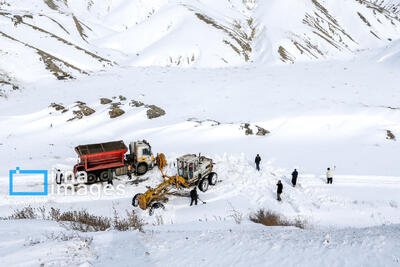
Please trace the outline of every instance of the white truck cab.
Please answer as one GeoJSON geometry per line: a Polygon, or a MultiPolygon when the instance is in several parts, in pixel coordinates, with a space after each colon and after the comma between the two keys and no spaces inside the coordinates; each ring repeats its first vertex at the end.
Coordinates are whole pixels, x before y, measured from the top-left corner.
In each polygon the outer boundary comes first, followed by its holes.
{"type": "Polygon", "coordinates": [[[147,170],[152,169],[155,165],[155,158],[152,152],[150,144],[145,140],[141,140],[143,141],[138,141],[132,142],[129,144],[130,156],[131,162],[130,163],[135,170],[135,171],[137,175],[141,175],[146,174],[147,170]]]}

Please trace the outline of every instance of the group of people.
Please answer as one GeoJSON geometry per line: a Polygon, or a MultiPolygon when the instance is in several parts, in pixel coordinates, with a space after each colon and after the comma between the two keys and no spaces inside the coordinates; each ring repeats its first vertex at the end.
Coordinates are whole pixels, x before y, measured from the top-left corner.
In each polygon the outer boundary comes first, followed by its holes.
{"type": "MultiPolygon", "coordinates": [[[[333,171],[331,168],[327,168],[326,176],[327,180],[327,184],[332,184],[333,182],[333,174],[336,169],[336,166],[334,166],[333,171]]],[[[281,181],[282,180],[278,180],[277,184],[277,200],[280,201],[281,201],[281,195],[283,191],[283,185],[281,181]]],[[[294,187],[295,187],[297,183],[298,173],[297,169],[294,169],[294,170],[291,175],[292,175],[292,180],[291,180],[293,188],[294,187]]],[[[259,154],[257,154],[255,158],[255,163],[257,172],[258,171],[260,171],[260,166],[261,158],[259,154]]]]}
{"type": "MultiPolygon", "coordinates": [[[[196,188],[196,187],[190,191],[191,202],[190,205],[191,207],[194,203],[196,206],[199,198],[196,188]]],[[[329,168],[327,168],[326,176],[327,180],[327,184],[332,184],[333,182],[333,174],[336,169],[335,165],[333,169],[329,168]]],[[[280,179],[276,184],[277,188],[277,200],[282,202],[281,195],[283,191],[283,185],[280,179]]],[[[296,187],[299,172],[295,168],[294,170],[291,174],[292,177],[291,182],[293,187],[296,187]]],[[[260,171],[261,156],[258,153],[255,158],[255,163],[257,172],[258,171],[260,171]]]]}
{"type": "MultiPolygon", "coordinates": [[[[280,197],[283,191],[283,183],[282,185],[281,180],[278,180],[277,187],[277,200],[280,201],[281,201],[281,197],[280,197]]],[[[294,169],[294,170],[291,175],[292,175],[292,180],[291,180],[293,187],[295,187],[297,183],[298,173],[297,169],[294,169]]]]}

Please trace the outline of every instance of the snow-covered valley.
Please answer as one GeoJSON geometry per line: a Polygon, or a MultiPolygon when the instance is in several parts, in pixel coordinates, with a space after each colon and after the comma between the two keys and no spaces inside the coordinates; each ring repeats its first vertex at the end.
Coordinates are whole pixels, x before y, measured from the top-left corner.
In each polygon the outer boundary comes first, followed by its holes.
{"type": "Polygon", "coordinates": [[[9,265],[37,266],[40,262],[50,266],[70,265],[107,266],[112,263],[121,266],[151,265],[164,266],[221,266],[334,265],[356,266],[397,265],[399,260],[398,239],[400,179],[396,157],[399,146],[397,141],[388,139],[387,130],[397,137],[399,133],[399,76],[392,64],[372,63],[370,54],[368,59],[302,64],[291,66],[217,69],[133,68],[123,68],[70,81],[41,81],[22,91],[15,91],[2,101],[1,110],[1,157],[2,165],[0,205],[0,215],[5,216],[28,205],[65,210],[87,209],[93,214],[112,216],[114,208],[122,214],[131,208],[132,195],[146,191],[146,186],[154,187],[162,180],[158,168],[140,178],[146,181],[134,185],[124,175],[113,183],[128,186],[123,195],[117,193],[95,199],[91,196],[66,196],[54,193],[46,197],[8,196],[8,170],[18,166],[26,169],[71,170],[77,159],[73,148],[80,144],[122,139],[127,142],[139,139],[149,139],[155,152],[166,153],[170,165],[166,173],[175,174],[174,158],[186,153],[201,153],[214,159],[220,182],[199,197],[208,204],[189,208],[189,197],[171,195],[165,209],[152,216],[146,211],[135,209],[146,222],[145,233],[112,231],[92,233],[81,233],[60,227],[53,222],[39,220],[3,221],[1,229],[5,248],[11,240],[18,240],[11,255],[6,250],[2,256],[9,265]],[[249,216],[261,208],[272,210],[290,219],[301,218],[308,222],[307,229],[262,226],[249,221],[249,216]],[[73,110],[77,100],[96,111],[92,114],[68,121],[75,113],[58,111],[49,104],[56,103],[73,110]],[[146,117],[147,107],[130,105],[132,100],[161,107],[167,114],[151,120],[146,117]],[[111,120],[109,113],[111,106],[100,103],[100,98],[108,98],[119,103],[125,114],[111,120]],[[324,169],[337,165],[333,186],[325,184],[324,169]],[[299,187],[291,188],[290,174],[294,167],[300,170],[299,187]],[[276,183],[279,178],[284,184],[283,203],[276,202],[276,183]],[[253,164],[256,152],[262,156],[261,172],[256,171],[253,164]],[[233,209],[243,217],[241,224],[236,224],[232,216],[233,209]],[[255,134],[247,136],[243,124],[249,123],[255,134]],[[271,132],[258,137],[256,125],[271,132]],[[35,233],[23,232],[32,225],[38,225],[35,233]],[[31,256],[21,256],[30,245],[31,256]],[[53,236],[72,236],[59,240],[53,236]],[[30,239],[38,240],[29,245],[30,239]]]}
{"type": "Polygon", "coordinates": [[[144,68],[118,68],[79,79],[67,81],[45,80],[29,85],[29,89],[14,91],[1,103],[2,143],[1,148],[9,153],[1,155],[4,167],[13,168],[22,162],[29,167],[51,168],[58,164],[74,165],[76,160],[74,147],[80,144],[102,142],[106,140],[123,140],[128,141],[146,139],[150,141],[156,152],[170,154],[196,153],[221,155],[225,152],[237,155],[243,152],[252,157],[257,153],[263,154],[264,160],[273,161],[277,166],[289,169],[297,166],[304,173],[323,174],[327,166],[338,165],[338,174],[398,176],[396,154],[399,144],[394,140],[387,139],[387,130],[391,131],[395,137],[399,135],[400,92],[398,86],[400,82],[397,66],[374,62],[369,54],[366,59],[359,59],[351,61],[332,61],[271,67],[251,66],[240,68],[216,69],[144,68]],[[148,119],[146,106],[136,107],[134,101],[160,107],[167,113],[159,118],[148,119]],[[78,120],[75,115],[80,101],[95,112],[78,120]],[[126,113],[112,120],[109,114],[114,102],[126,113]],[[270,131],[266,136],[257,136],[256,125],[270,131]],[[246,135],[242,127],[247,122],[253,129],[253,135],[246,135]],[[113,103],[101,104],[101,98],[109,98],[113,103]],[[57,110],[57,106],[51,107],[52,103],[59,105],[64,109],[57,110]]]}
{"type": "MultiPolygon", "coordinates": [[[[221,1],[62,0],[28,1],[0,0],[0,261],[2,266],[314,266],[400,266],[400,170],[398,161],[400,128],[400,5],[399,0],[353,1],[304,0],[288,1],[237,0],[221,1]],[[157,167],[131,181],[125,174],[114,179],[111,192],[105,194],[106,183],[83,185],[89,192],[79,195],[76,188],[58,192],[52,175],[56,169],[71,171],[79,158],[73,149],[79,145],[121,140],[126,143],[144,139],[150,142],[154,154],[165,153],[168,165],[164,170],[168,175],[176,175],[176,158],[185,154],[200,154],[213,159],[218,182],[206,192],[199,191],[199,205],[190,207],[190,189],[174,189],[167,195],[168,201],[151,216],[148,211],[132,206],[132,197],[164,181],[157,167]],[[144,222],[143,231],[132,229],[120,232],[115,225],[99,231],[85,231],[74,228],[73,224],[42,215],[53,209],[63,212],[86,210],[92,215],[110,218],[133,211],[144,222]],[[24,170],[49,170],[48,196],[11,196],[9,170],[24,170]],[[299,220],[303,226],[264,226],[249,219],[261,209],[276,213],[292,222],[299,220]],[[19,219],[12,216],[29,207],[35,210],[35,219],[19,219]],[[326,184],[326,170],[335,166],[333,185],[326,184]],[[277,180],[283,183],[282,203],[276,200],[277,180]],[[292,188],[291,173],[296,168],[299,172],[298,185],[292,188]],[[262,157],[261,170],[257,171],[253,162],[257,153],[262,157]]],[[[43,182],[27,175],[14,183],[15,190],[40,192],[43,182]]]]}

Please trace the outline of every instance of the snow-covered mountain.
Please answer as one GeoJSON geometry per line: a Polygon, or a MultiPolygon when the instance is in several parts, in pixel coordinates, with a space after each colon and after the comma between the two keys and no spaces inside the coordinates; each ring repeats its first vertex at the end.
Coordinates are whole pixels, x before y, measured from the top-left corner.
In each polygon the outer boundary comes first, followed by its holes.
{"type": "Polygon", "coordinates": [[[53,75],[58,76],[86,74],[115,66],[176,66],[215,67],[234,66],[254,62],[268,63],[307,61],[324,59],[350,57],[359,50],[375,48],[385,46],[400,38],[399,0],[378,0],[374,1],[356,0],[233,0],[219,1],[201,0],[197,1],[181,0],[46,0],[40,1],[18,0],[2,0],[0,4],[0,73],[3,84],[15,85],[20,81],[31,81],[53,75]]]}
{"type": "Polygon", "coordinates": [[[377,0],[373,1],[374,4],[379,5],[379,6],[397,14],[400,14],[400,4],[398,0],[377,0]]]}
{"type": "Polygon", "coordinates": [[[0,262],[5,266],[321,266],[398,266],[400,261],[400,172],[398,158],[400,147],[400,0],[55,0],[0,0],[0,237],[0,262]],[[169,176],[176,173],[176,158],[190,152],[213,158],[219,181],[206,192],[199,192],[202,204],[190,207],[189,188],[171,188],[164,210],[159,208],[153,215],[132,205],[132,197],[165,181],[158,169],[154,168],[144,175],[130,179],[125,175],[115,177],[113,188],[125,187],[124,192],[100,193],[107,185],[100,182],[84,186],[90,193],[79,195],[76,187],[55,191],[56,183],[51,177],[47,182],[23,175],[13,182],[11,170],[72,170],[78,158],[73,148],[79,145],[119,140],[126,142],[148,139],[154,153],[165,153],[169,165],[163,169],[169,176]],[[87,232],[55,217],[46,217],[44,211],[57,211],[61,212],[87,210],[90,214],[108,217],[114,224],[95,232],[87,232]],[[267,227],[253,222],[248,218],[260,209],[271,211],[292,221],[299,219],[307,224],[304,229],[287,226],[267,227]],[[117,231],[116,218],[127,211],[134,211],[146,224],[142,233],[130,228],[127,232],[117,231]],[[38,192],[47,185],[50,193],[46,196],[14,196],[9,193],[14,186],[22,192],[38,192]],[[25,217],[11,215],[31,207],[38,215],[25,217]],[[327,166],[335,168],[333,184],[326,184],[327,166]],[[276,187],[278,179],[283,185],[282,203],[276,200],[276,187]],[[291,185],[291,174],[295,167],[300,174],[295,188],[291,185]],[[262,158],[260,171],[255,170],[254,157],[259,153],[262,158]]]}

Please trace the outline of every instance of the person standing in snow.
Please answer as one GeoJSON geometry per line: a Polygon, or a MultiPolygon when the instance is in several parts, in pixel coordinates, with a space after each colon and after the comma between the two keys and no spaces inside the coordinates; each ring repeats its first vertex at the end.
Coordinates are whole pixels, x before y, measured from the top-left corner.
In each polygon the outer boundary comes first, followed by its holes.
{"type": "Polygon", "coordinates": [[[255,159],[256,168],[259,172],[260,170],[260,169],[259,165],[261,161],[261,158],[258,153],[255,159]]]}
{"type": "Polygon", "coordinates": [[[292,173],[292,183],[293,187],[295,187],[297,182],[298,173],[296,169],[294,169],[294,171],[292,173]]]}
{"type": "Polygon", "coordinates": [[[198,195],[196,188],[195,186],[194,189],[193,188],[190,192],[191,201],[190,206],[194,205],[193,204],[194,201],[195,205],[197,205],[198,195]]]}
{"type": "Polygon", "coordinates": [[[281,201],[281,197],[280,197],[283,191],[283,183],[282,185],[281,180],[279,180],[277,184],[277,200],[280,201],[281,201]]]}
{"type": "Polygon", "coordinates": [[[108,171],[108,185],[113,185],[113,172],[110,168],[108,171]]]}
{"type": "Polygon", "coordinates": [[[127,175],[129,178],[130,181],[132,178],[132,169],[131,164],[128,164],[127,169],[127,175]]]}
{"type": "Polygon", "coordinates": [[[332,184],[333,180],[333,173],[336,169],[336,167],[335,165],[333,170],[332,170],[329,168],[327,168],[326,176],[327,178],[327,184],[332,184]]]}

